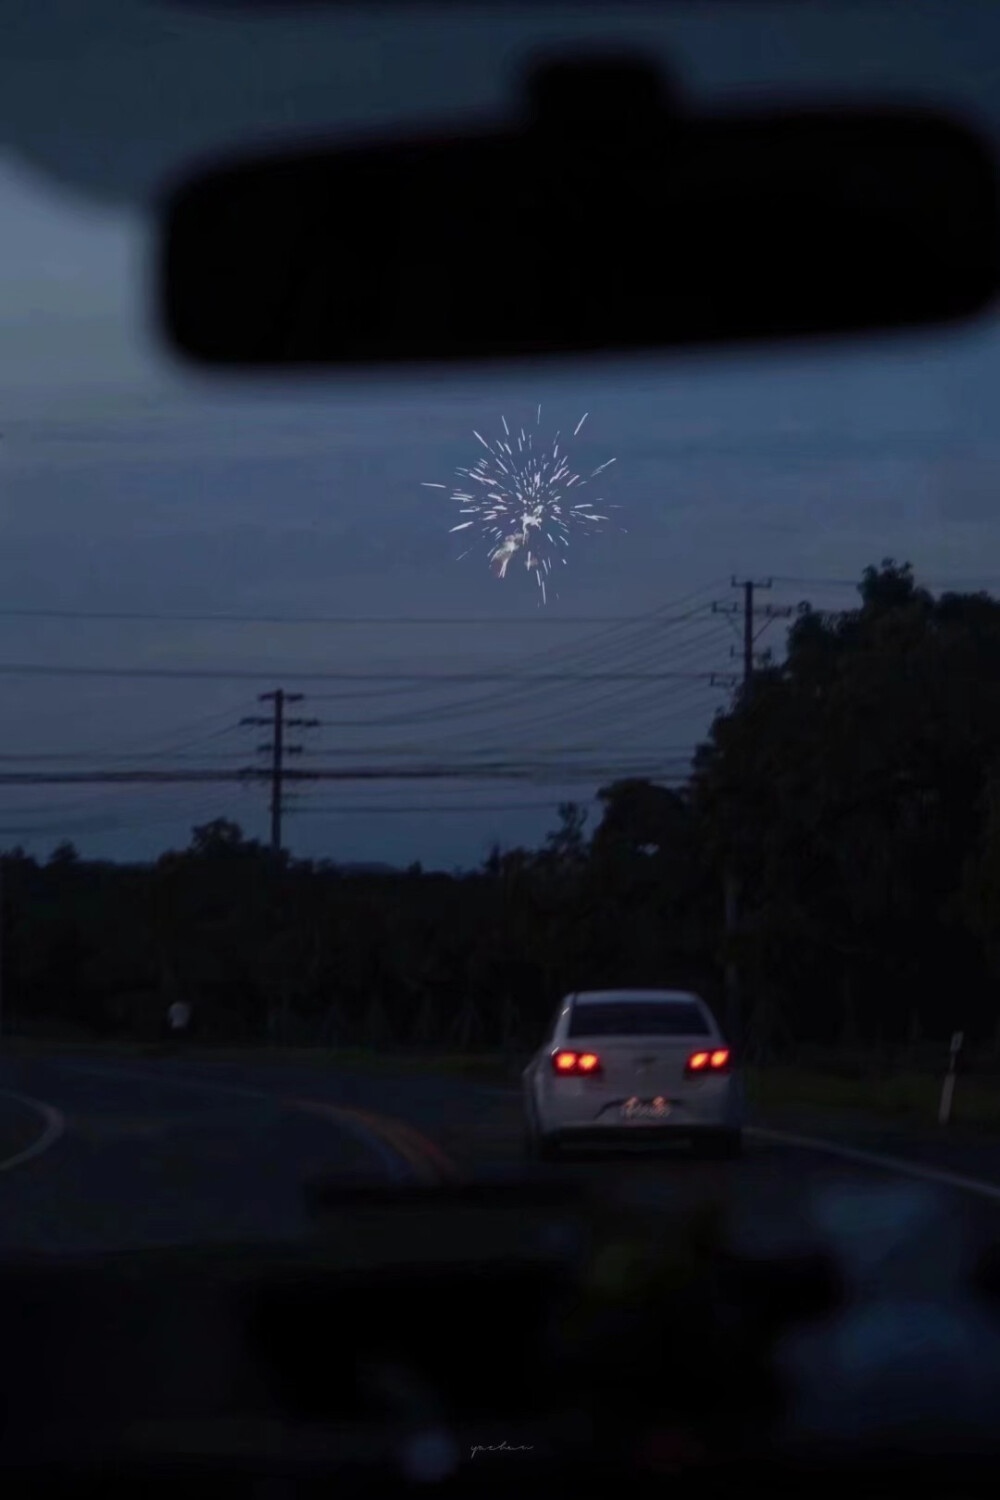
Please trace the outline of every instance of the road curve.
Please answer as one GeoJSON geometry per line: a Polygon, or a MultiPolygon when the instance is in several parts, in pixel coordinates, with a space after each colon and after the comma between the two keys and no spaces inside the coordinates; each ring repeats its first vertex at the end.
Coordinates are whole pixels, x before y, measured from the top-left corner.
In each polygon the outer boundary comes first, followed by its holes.
{"type": "MultiPolygon", "coordinates": [[[[1000,1242],[1000,1145],[984,1138],[792,1112],[756,1122],[740,1162],[702,1162],[686,1154],[635,1162],[622,1158],[549,1167],[522,1161],[518,1092],[442,1077],[330,1070],[316,1063],[216,1062],[188,1057],[117,1059],[52,1054],[42,1058],[0,1058],[0,1145],[16,1163],[0,1175],[0,1254],[26,1255],[296,1240],[310,1234],[302,1180],[320,1174],[353,1182],[576,1173],[648,1208],[669,1238],[672,1215],[703,1205],[722,1208],[737,1246],[758,1255],[798,1249],[830,1249],[852,1293],[839,1317],[791,1332],[776,1355],[795,1395],[794,1421],[840,1440],[875,1414],[896,1413],[918,1431],[932,1421],[963,1422],[973,1438],[996,1431],[995,1393],[1000,1387],[1000,1326],[987,1303],[968,1296],[968,1272],[977,1249],[1000,1242]]],[[[124,1327],[119,1348],[98,1332],[75,1356],[58,1353],[60,1406],[103,1414],[132,1400],[108,1371],[124,1368],[136,1401],[191,1403],[193,1390],[229,1390],[234,1377],[217,1298],[155,1289],[156,1314],[123,1315],[119,1284],[109,1284],[90,1321],[94,1328],[124,1327]],[[164,1375],[181,1343],[196,1362],[174,1390],[164,1375]],[[146,1355],[137,1354],[126,1330],[140,1326],[146,1355]],[[149,1341],[158,1316],[162,1342],[149,1341]]],[[[8,1313],[22,1357],[5,1398],[54,1389],[50,1347],[28,1330],[36,1313],[13,1297],[8,1313]]],[[[343,1238],[352,1267],[368,1254],[349,1225],[343,1238]]],[[[61,1303],[43,1311],[58,1335],[61,1303]]]]}
{"type": "Polygon", "coordinates": [[[0,1061],[0,1166],[14,1167],[0,1179],[0,1250],[74,1253],[154,1245],[298,1237],[309,1228],[301,1190],[302,1180],[320,1174],[351,1180],[440,1180],[451,1166],[446,1157],[410,1126],[369,1107],[364,1111],[328,1088],[314,1101],[302,1079],[278,1080],[265,1070],[196,1069],[174,1060],[132,1061],[54,1056],[0,1061]]]}
{"type": "Polygon", "coordinates": [[[65,1129],[65,1121],[60,1111],[42,1101],[0,1088],[0,1173],[8,1172],[40,1156],[57,1142],[65,1129]]]}
{"type": "MultiPolygon", "coordinates": [[[[442,1077],[329,1070],[319,1065],[268,1061],[216,1062],[184,1058],[124,1059],[52,1053],[44,1057],[0,1059],[0,1148],[11,1142],[10,1157],[36,1140],[46,1122],[26,1108],[5,1137],[12,1093],[42,1106],[64,1126],[39,1154],[0,1176],[0,1250],[71,1252],[224,1240],[298,1237],[309,1230],[301,1188],[303,1179],[322,1174],[352,1181],[415,1180],[430,1183],[457,1176],[508,1176],[550,1170],[521,1162],[517,1092],[442,1077]]],[[[725,1205],[739,1237],[765,1249],[816,1239],[823,1195],[846,1182],[924,1186],[943,1196],[954,1229],[976,1242],[1000,1240],[1000,1144],[937,1133],[901,1132],[842,1119],[788,1117],[760,1122],[768,1131],[751,1137],[743,1162],[701,1163],[683,1154],[662,1161],[585,1163],[568,1168],[631,1190],[664,1211],[710,1200],[725,1205]]]]}

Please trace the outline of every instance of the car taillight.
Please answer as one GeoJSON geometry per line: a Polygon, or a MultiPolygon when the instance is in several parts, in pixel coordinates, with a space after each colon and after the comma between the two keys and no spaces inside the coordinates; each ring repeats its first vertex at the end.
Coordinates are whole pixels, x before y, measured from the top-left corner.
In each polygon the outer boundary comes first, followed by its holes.
{"type": "Polygon", "coordinates": [[[725,1072],[729,1070],[731,1063],[731,1052],[729,1048],[722,1047],[714,1049],[699,1050],[692,1053],[688,1059],[685,1070],[688,1075],[694,1075],[725,1072]]]}
{"type": "Polygon", "coordinates": [[[552,1066],[555,1073],[562,1076],[596,1076],[602,1072],[599,1056],[592,1052],[579,1052],[568,1050],[560,1050],[552,1055],[552,1066]]]}

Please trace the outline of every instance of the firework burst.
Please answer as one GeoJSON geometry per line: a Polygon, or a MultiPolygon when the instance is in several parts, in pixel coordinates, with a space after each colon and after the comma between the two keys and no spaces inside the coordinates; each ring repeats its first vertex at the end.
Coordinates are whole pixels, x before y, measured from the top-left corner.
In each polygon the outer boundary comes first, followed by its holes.
{"type": "MultiPolygon", "coordinates": [[[[463,520],[449,530],[454,533],[477,528],[487,549],[490,566],[497,576],[504,579],[512,562],[521,558],[527,571],[534,574],[543,605],[547,601],[549,581],[556,564],[567,565],[567,555],[574,528],[585,535],[599,532],[609,517],[595,510],[604,500],[579,498],[584,488],[617,460],[611,457],[585,477],[573,471],[559,432],[548,449],[536,441],[541,421],[541,406],[537,408],[535,430],[521,429],[515,436],[502,416],[504,436],[491,443],[478,432],[473,433],[485,452],[473,466],[456,469],[460,484],[452,489],[450,499],[459,505],[463,520]]],[[[573,438],[579,434],[588,416],[586,412],[574,428],[573,438]]],[[[425,482],[424,487],[446,490],[445,484],[425,482]]]]}

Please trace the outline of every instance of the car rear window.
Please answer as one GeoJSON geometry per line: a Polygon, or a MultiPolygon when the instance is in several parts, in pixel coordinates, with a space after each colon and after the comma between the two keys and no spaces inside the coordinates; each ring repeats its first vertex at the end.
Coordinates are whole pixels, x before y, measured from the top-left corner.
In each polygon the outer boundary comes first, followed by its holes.
{"type": "Polygon", "coordinates": [[[568,1036],[681,1036],[710,1034],[710,1028],[700,1008],[690,1001],[645,1001],[587,1002],[575,1004],[569,1022],[568,1036]]]}

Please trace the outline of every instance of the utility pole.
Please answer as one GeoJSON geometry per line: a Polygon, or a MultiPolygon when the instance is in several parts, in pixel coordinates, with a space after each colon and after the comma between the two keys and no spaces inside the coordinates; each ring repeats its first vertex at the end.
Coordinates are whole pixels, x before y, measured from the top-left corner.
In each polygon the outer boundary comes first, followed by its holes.
{"type": "MultiPolygon", "coordinates": [[[[754,647],[757,637],[775,619],[790,616],[793,610],[789,606],[755,608],[755,591],[771,589],[773,580],[738,579],[733,575],[730,586],[743,590],[743,605],[713,603],[712,612],[734,616],[742,612],[742,689],[744,706],[749,704],[752,690],[755,661],[754,647]],[[755,635],[755,620],[758,613],[765,619],[762,630],[755,635]]],[[[730,858],[724,876],[724,928],[729,949],[725,967],[725,986],[727,1029],[731,1041],[737,1045],[741,1044],[744,1022],[739,970],[731,950],[732,939],[740,929],[740,886],[734,858],[730,858]]]]}
{"type": "Polygon", "coordinates": [[[717,602],[712,604],[712,612],[732,616],[742,613],[742,640],[740,648],[734,648],[731,654],[737,655],[737,649],[742,657],[742,685],[745,702],[749,699],[755,666],[754,646],[759,637],[775,619],[788,617],[793,613],[792,606],[759,606],[754,603],[756,590],[767,590],[772,587],[773,579],[757,580],[750,579],[740,580],[734,576],[731,580],[731,587],[743,590],[743,604],[725,604],[717,602]],[[755,622],[759,616],[764,622],[760,630],[755,633],[755,622]]]}
{"type": "Polygon", "coordinates": [[[302,745],[290,745],[285,742],[285,729],[292,727],[316,727],[320,721],[315,719],[285,717],[286,704],[302,700],[302,693],[289,693],[279,688],[259,695],[260,701],[273,701],[274,707],[272,716],[249,716],[242,719],[241,724],[269,725],[272,729],[272,742],[259,746],[260,751],[271,755],[270,782],[271,787],[270,806],[270,844],[272,854],[276,856],[281,850],[284,766],[285,755],[302,754],[302,745]]]}
{"type": "Polygon", "coordinates": [[[2,1038],[4,1023],[4,967],[6,959],[5,926],[5,917],[6,895],[4,879],[4,865],[2,853],[0,855],[0,1038],[2,1038]]]}

